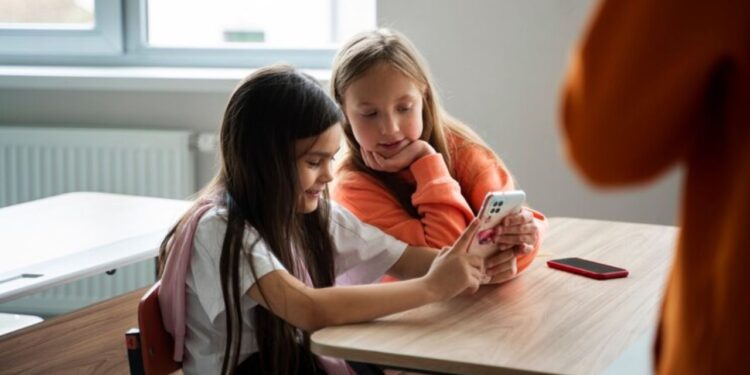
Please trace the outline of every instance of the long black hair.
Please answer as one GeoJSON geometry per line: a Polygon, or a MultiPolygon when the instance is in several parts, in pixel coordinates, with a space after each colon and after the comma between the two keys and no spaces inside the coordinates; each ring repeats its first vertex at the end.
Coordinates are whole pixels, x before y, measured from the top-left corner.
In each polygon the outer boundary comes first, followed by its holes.
{"type": "MultiPolygon", "coordinates": [[[[240,269],[240,253],[263,241],[289,272],[304,280],[295,262],[296,255],[305,263],[314,287],[332,286],[334,281],[333,243],[329,231],[328,191],[324,193],[317,210],[307,214],[299,214],[297,204],[300,191],[297,170],[295,141],[319,135],[342,120],[342,115],[337,105],[325,92],[315,79],[286,65],[276,65],[255,71],[235,90],[227,106],[220,131],[221,167],[211,184],[203,191],[202,196],[211,196],[227,209],[227,230],[223,241],[220,265],[220,276],[225,307],[227,334],[222,374],[233,374],[237,366],[241,342],[240,269]],[[249,225],[259,234],[255,243],[249,245],[242,242],[249,225]]],[[[259,305],[254,311],[253,321],[263,373],[288,374],[314,369],[314,360],[309,348],[309,335],[286,322],[273,313],[285,306],[268,306],[268,311],[259,305]]],[[[170,239],[190,214],[191,209],[163,241],[160,258],[164,261],[170,239]]],[[[258,275],[251,261],[250,268],[256,280],[258,275]]],[[[263,300],[269,301],[258,283],[263,300]]]]}

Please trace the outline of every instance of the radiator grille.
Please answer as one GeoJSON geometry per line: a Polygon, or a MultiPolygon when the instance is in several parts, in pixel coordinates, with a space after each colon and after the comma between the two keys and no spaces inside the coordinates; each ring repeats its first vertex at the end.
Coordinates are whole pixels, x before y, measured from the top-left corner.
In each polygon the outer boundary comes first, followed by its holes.
{"type": "Polygon", "coordinates": [[[183,199],[195,190],[195,157],[190,148],[191,133],[187,131],[167,131],[95,129],[19,128],[0,127],[0,207],[73,191],[93,191],[183,199]]]}
{"type": "MultiPolygon", "coordinates": [[[[190,146],[192,133],[188,131],[17,127],[0,127],[0,207],[68,192],[91,191],[182,199],[186,198],[196,190],[195,153],[190,146]]],[[[153,259],[118,269],[114,274],[94,276],[0,305],[0,311],[29,313],[46,316],[62,313],[153,283],[155,268],[153,259]]]]}

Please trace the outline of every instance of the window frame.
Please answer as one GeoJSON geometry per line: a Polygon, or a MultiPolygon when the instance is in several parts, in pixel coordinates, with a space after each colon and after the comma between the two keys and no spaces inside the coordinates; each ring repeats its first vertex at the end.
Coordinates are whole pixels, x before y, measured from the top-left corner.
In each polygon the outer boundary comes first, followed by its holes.
{"type": "Polygon", "coordinates": [[[122,22],[122,7],[120,1],[104,0],[95,0],[94,11],[94,27],[89,29],[70,27],[55,28],[51,27],[35,29],[25,28],[0,28],[0,56],[29,56],[33,59],[42,56],[110,56],[119,55],[123,53],[122,22]]]}
{"type": "MultiPolygon", "coordinates": [[[[52,37],[48,30],[29,30],[36,32],[39,39],[49,38],[55,42],[39,42],[38,51],[34,53],[18,53],[23,51],[0,51],[0,64],[11,65],[107,66],[157,66],[231,68],[254,68],[280,62],[288,63],[300,68],[311,69],[329,69],[337,48],[302,48],[298,49],[258,47],[250,49],[246,48],[169,48],[147,46],[147,0],[95,0],[95,9],[96,17],[102,16],[102,22],[95,22],[95,30],[99,29],[99,36],[105,36],[111,48],[102,52],[93,50],[61,52],[49,45],[55,43],[68,45],[75,42],[75,33],[64,35],[71,38],[68,43],[52,37]]],[[[340,6],[340,0],[331,0],[332,11],[336,17],[340,6]]],[[[4,40],[0,30],[0,46],[11,43],[11,39],[4,40]]],[[[62,31],[53,29],[54,34],[62,31]]]]}

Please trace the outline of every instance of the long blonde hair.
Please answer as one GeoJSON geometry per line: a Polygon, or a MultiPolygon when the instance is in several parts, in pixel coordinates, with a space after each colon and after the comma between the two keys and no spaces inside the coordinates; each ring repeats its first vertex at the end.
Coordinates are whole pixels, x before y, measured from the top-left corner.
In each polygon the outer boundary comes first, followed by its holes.
{"type": "MultiPolygon", "coordinates": [[[[491,151],[484,141],[470,128],[450,115],[442,108],[428,67],[420,53],[406,36],[394,30],[383,28],[357,34],[345,44],[334,59],[331,86],[332,95],[343,111],[345,90],[355,81],[376,65],[383,62],[387,63],[415,82],[423,91],[423,130],[420,139],[426,141],[443,157],[450,172],[455,177],[452,150],[455,146],[449,143],[449,134],[465,142],[452,142],[456,144],[476,144],[491,151]]],[[[417,217],[416,209],[411,205],[410,198],[413,188],[405,184],[396,174],[375,171],[367,167],[362,158],[359,144],[354,136],[351,124],[345,114],[342,124],[347,141],[348,151],[342,162],[341,168],[367,173],[382,183],[412,216],[417,217]]]]}

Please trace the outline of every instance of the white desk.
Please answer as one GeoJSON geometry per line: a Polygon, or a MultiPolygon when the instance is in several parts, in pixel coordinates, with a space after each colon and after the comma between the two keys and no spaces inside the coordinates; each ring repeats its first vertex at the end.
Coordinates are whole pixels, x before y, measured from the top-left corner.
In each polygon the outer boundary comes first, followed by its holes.
{"type": "Polygon", "coordinates": [[[166,233],[190,205],[190,201],[98,193],[70,193],[2,208],[0,214],[0,303],[51,287],[157,256],[160,244],[166,233]]]}
{"type": "Polygon", "coordinates": [[[0,338],[4,335],[18,330],[38,323],[43,321],[40,317],[31,315],[19,314],[12,314],[0,313],[0,338]]]}

